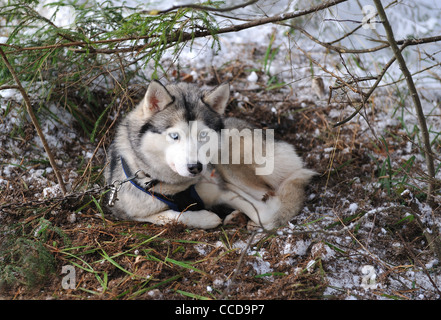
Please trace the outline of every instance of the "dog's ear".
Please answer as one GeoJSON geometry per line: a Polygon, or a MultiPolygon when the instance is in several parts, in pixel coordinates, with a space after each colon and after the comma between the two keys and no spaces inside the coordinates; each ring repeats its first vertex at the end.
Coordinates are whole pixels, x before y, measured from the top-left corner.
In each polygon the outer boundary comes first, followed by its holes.
{"type": "Polygon", "coordinates": [[[149,85],[146,93],[144,98],[142,102],[144,114],[146,115],[150,115],[157,112],[162,110],[168,105],[174,101],[173,97],[170,94],[166,88],[157,80],[153,80],[149,85]]]}
{"type": "Polygon", "coordinates": [[[213,89],[213,90],[206,93],[203,98],[203,101],[207,104],[213,109],[220,114],[223,114],[227,105],[229,100],[230,92],[229,84],[228,83],[224,83],[213,89]]]}

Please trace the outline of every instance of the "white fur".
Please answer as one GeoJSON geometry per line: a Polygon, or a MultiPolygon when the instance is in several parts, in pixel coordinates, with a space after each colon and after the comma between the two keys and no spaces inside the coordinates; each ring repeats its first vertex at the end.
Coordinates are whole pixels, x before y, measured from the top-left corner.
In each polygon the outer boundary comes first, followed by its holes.
{"type": "MultiPolygon", "coordinates": [[[[253,165],[247,165],[219,164],[215,166],[216,171],[207,176],[195,186],[199,195],[207,205],[225,204],[246,214],[252,220],[248,227],[260,227],[266,229],[273,229],[286,223],[300,211],[303,201],[304,186],[316,173],[311,170],[303,168],[302,162],[295,152],[292,146],[283,142],[275,142],[275,169],[271,175],[252,176],[239,174],[248,167],[253,167],[253,165]],[[256,177],[262,183],[251,184],[256,177]],[[260,187],[265,185],[272,188],[260,187]]],[[[225,224],[233,218],[226,217],[225,224]]]]}
{"type": "MultiPolygon", "coordinates": [[[[197,162],[198,133],[208,128],[202,123],[194,123],[194,127],[184,122],[179,123],[161,134],[146,132],[140,139],[138,153],[147,155],[150,162],[153,166],[145,168],[146,165],[133,149],[130,140],[130,131],[133,127],[137,133],[145,122],[156,113],[161,111],[174,102],[173,98],[166,88],[158,82],[152,81],[149,86],[144,97],[138,106],[126,116],[122,124],[118,128],[116,136],[112,146],[114,155],[123,156],[129,168],[135,171],[139,169],[151,169],[156,173],[155,177],[159,177],[161,181],[153,191],[163,194],[175,194],[187,189],[198,181],[206,169],[207,161],[203,164],[204,170],[197,176],[191,174],[188,170],[188,164],[197,162]],[[179,134],[179,139],[175,140],[169,134],[174,133],[179,134]]],[[[157,224],[164,224],[174,221],[182,222],[189,227],[209,229],[217,226],[223,222],[219,216],[207,210],[177,212],[169,209],[167,205],[153,196],[141,191],[127,181],[121,187],[117,194],[117,200],[112,210],[116,215],[123,219],[149,222],[157,224]]],[[[223,93],[228,86],[221,86],[206,94],[203,98],[207,104],[213,103],[212,109],[224,108],[223,93]]],[[[127,178],[119,165],[112,173],[107,165],[105,173],[107,182],[112,183],[116,180],[122,181],[127,178]]],[[[141,184],[152,180],[146,177],[137,181],[141,184]]],[[[204,101],[199,101],[202,106],[204,101]]]]}

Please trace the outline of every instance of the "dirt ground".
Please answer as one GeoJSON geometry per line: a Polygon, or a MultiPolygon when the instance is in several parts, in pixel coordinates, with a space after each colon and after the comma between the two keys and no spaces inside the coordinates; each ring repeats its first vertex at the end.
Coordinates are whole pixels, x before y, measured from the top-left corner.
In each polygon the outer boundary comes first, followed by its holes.
{"type": "MultiPolygon", "coordinates": [[[[138,222],[116,221],[100,204],[100,194],[59,201],[39,201],[45,185],[29,180],[30,173],[43,168],[45,181],[56,181],[46,162],[22,160],[22,165],[11,166],[8,178],[3,172],[1,190],[0,237],[1,297],[7,299],[285,299],[436,299],[440,297],[440,271],[429,244],[413,214],[425,217],[428,210],[440,210],[437,206],[429,207],[421,195],[399,187],[387,188],[387,180],[380,171],[388,153],[400,150],[401,155],[420,153],[414,145],[410,147],[399,124],[388,125],[386,139],[389,151],[374,137],[362,118],[337,128],[332,127],[336,110],[342,116],[347,114],[346,105],[337,103],[327,105],[327,96],[320,102],[316,97],[296,98],[288,90],[247,89],[245,66],[236,63],[216,71],[216,76],[201,72],[196,83],[211,86],[226,79],[235,85],[227,113],[252,122],[261,127],[275,129],[276,137],[292,143],[308,167],[319,172],[307,188],[304,209],[289,225],[271,233],[252,233],[245,228],[245,217],[240,225],[218,227],[213,230],[191,230],[182,225],[157,226],[138,222]]],[[[81,151],[94,153],[95,145],[81,138],[65,145],[58,152],[59,159],[71,159],[60,163],[65,180],[74,181],[82,175],[88,162],[78,156],[81,151]]],[[[31,154],[36,151],[34,140],[37,134],[28,123],[14,144],[31,154]]],[[[91,160],[90,186],[99,181],[105,154],[101,149],[91,160]]],[[[9,136],[3,136],[1,152],[12,158],[18,155],[7,148],[9,136]]],[[[365,114],[372,123],[387,116],[383,110],[365,114]]],[[[408,167],[408,176],[417,177],[420,172],[417,157],[416,164],[408,167]]],[[[404,166],[404,160],[397,160],[398,165],[404,166]]],[[[112,139],[109,134],[104,145],[112,139]]]]}

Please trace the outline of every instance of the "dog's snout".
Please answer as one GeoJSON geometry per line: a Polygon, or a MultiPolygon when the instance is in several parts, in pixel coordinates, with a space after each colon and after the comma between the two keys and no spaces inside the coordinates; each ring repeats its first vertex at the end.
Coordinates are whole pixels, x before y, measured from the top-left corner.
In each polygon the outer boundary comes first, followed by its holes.
{"type": "Polygon", "coordinates": [[[189,164],[187,165],[188,169],[191,174],[198,174],[202,171],[203,167],[201,163],[199,162],[195,163],[197,164],[189,164]]]}

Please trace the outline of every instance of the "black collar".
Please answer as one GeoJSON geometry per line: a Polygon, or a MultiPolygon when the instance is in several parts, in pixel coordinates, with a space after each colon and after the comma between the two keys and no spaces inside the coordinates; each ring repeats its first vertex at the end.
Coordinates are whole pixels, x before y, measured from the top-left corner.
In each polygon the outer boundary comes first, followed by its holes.
{"type": "MultiPolygon", "coordinates": [[[[150,191],[154,186],[161,182],[159,181],[161,180],[153,179],[146,183],[144,187],[141,186],[133,179],[128,180],[138,189],[156,198],[164,203],[169,206],[172,210],[181,212],[188,211],[196,211],[205,209],[204,203],[197,193],[195,189],[194,184],[185,190],[175,194],[171,195],[163,195],[163,194],[150,191]]],[[[132,176],[131,171],[126,162],[120,155],[121,165],[127,179],[132,176]]]]}

